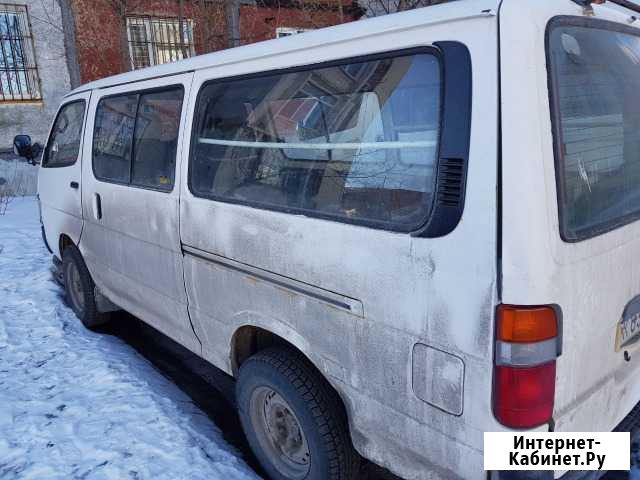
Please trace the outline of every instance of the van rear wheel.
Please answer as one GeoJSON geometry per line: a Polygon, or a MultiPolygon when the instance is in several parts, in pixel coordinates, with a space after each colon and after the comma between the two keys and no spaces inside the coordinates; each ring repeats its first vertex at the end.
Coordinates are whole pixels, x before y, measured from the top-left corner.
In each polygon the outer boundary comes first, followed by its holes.
{"type": "Polygon", "coordinates": [[[98,312],[95,300],[95,285],[88,270],[80,252],[74,245],[69,245],[63,252],[62,271],[64,282],[67,303],[81,321],[85,327],[91,329],[103,324],[109,320],[109,315],[98,312]]]}
{"type": "Polygon", "coordinates": [[[326,381],[301,354],[293,350],[281,348],[270,348],[254,355],[244,362],[239,372],[236,394],[241,423],[251,448],[262,466],[272,480],[351,480],[355,478],[359,468],[359,457],[351,444],[345,411],[339,397],[326,381]]]}

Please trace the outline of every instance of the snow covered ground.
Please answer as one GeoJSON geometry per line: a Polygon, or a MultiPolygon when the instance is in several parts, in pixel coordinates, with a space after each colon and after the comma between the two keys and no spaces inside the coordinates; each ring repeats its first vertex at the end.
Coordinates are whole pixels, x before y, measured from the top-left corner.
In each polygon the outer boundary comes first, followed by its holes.
{"type": "Polygon", "coordinates": [[[23,159],[19,159],[12,156],[0,155],[0,185],[6,185],[10,186],[12,190],[21,196],[26,195],[35,195],[37,188],[37,176],[38,168],[29,164],[23,159]]]}
{"type": "Polygon", "coordinates": [[[113,336],[96,334],[84,329],[68,307],[61,301],[61,288],[51,279],[49,255],[41,241],[36,202],[32,196],[14,200],[5,216],[0,216],[0,478],[4,480],[19,479],[169,479],[246,480],[258,478],[233,449],[226,443],[217,427],[180,390],[126,344],[113,336]]]}

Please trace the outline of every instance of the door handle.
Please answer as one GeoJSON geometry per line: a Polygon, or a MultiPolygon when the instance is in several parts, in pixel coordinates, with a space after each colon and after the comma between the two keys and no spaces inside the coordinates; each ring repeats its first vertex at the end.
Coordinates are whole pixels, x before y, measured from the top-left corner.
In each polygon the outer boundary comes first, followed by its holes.
{"type": "Polygon", "coordinates": [[[70,183],[70,187],[73,189],[78,189],[79,187],[79,183],[75,181],[71,181],[70,183]]]}
{"type": "Polygon", "coordinates": [[[101,198],[99,194],[98,193],[94,193],[93,202],[93,212],[96,219],[97,220],[101,220],[102,216],[101,202],[101,198]]]}

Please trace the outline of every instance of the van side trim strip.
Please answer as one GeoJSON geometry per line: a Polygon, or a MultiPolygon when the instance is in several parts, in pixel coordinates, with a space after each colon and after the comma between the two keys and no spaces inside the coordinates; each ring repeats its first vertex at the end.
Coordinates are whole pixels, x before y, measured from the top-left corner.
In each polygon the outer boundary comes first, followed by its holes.
{"type": "Polygon", "coordinates": [[[203,260],[228,269],[248,275],[254,278],[291,291],[323,302],[330,305],[344,310],[356,316],[364,318],[364,309],[361,301],[348,297],[278,274],[233,260],[229,258],[201,250],[184,244],[182,248],[184,254],[203,260]]]}
{"type": "Polygon", "coordinates": [[[248,141],[239,141],[200,137],[198,140],[199,143],[215,145],[270,149],[296,149],[319,150],[357,150],[376,149],[423,148],[437,147],[437,141],[416,141],[412,142],[400,141],[395,141],[336,143],[318,143],[270,142],[248,141]]]}

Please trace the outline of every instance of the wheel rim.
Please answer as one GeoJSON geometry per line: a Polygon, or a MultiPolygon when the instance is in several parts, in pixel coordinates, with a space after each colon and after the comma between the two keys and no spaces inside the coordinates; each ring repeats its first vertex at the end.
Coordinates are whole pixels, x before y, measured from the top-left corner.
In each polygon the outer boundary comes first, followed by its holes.
{"type": "Polygon", "coordinates": [[[68,265],[67,270],[66,283],[72,305],[77,312],[83,312],[84,310],[85,301],[80,273],[75,263],[71,262],[68,265]]]}
{"type": "Polygon", "coordinates": [[[298,419],[289,404],[279,393],[268,387],[258,387],[252,393],[250,403],[250,414],[252,425],[262,448],[278,471],[287,478],[294,479],[302,479],[308,474],[310,467],[310,453],[307,441],[298,419]]]}

